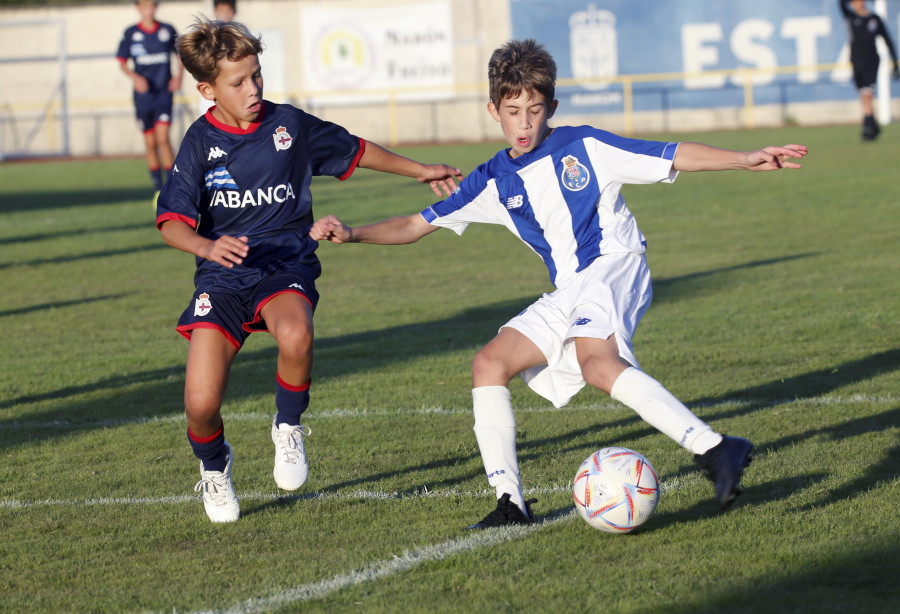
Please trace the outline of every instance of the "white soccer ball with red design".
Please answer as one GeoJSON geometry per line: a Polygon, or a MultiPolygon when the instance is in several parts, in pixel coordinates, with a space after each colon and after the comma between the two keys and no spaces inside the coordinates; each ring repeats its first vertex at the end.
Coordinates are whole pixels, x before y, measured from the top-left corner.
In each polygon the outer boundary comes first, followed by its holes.
{"type": "Polygon", "coordinates": [[[619,447],[609,447],[595,452],[582,463],[574,477],[573,492],[575,506],[581,517],[591,526],[599,530],[612,533],[627,533],[646,522],[655,510],[659,499],[659,488],[656,472],[644,456],[630,449],[619,447]]]}

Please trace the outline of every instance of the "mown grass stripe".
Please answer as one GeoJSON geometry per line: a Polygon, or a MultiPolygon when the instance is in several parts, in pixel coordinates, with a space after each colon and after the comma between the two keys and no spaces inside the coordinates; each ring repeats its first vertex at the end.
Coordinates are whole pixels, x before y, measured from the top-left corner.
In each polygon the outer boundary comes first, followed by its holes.
{"type": "MultiPolygon", "coordinates": [[[[820,404],[825,405],[849,405],[877,403],[900,403],[900,395],[860,395],[843,396],[822,396],[787,398],[724,399],[713,403],[689,403],[689,407],[703,409],[734,407],[820,404]]],[[[181,413],[173,415],[166,415],[127,419],[84,421],[52,420],[16,420],[0,423],[0,430],[19,430],[39,428],[98,428],[160,423],[186,423],[185,416],[181,413]]],[[[330,419],[419,415],[471,415],[471,408],[451,408],[435,407],[427,408],[377,410],[346,408],[312,411],[310,415],[317,419],[330,419]]],[[[611,403],[585,406],[571,405],[559,409],[551,407],[517,407],[515,411],[523,413],[551,413],[626,409],[622,404],[611,403]]],[[[223,412],[229,422],[241,422],[272,421],[272,412],[230,413],[227,409],[223,412]]]]}

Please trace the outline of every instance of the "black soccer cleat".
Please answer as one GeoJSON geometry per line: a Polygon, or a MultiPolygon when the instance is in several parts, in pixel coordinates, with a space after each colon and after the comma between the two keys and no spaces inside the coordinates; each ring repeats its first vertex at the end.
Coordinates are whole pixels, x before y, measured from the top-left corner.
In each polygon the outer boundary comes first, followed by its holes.
{"type": "Polygon", "coordinates": [[[751,442],[743,438],[724,436],[722,441],[717,445],[703,454],[693,456],[703,473],[715,486],[717,503],[721,509],[726,510],[731,507],[737,497],[743,491],[740,482],[744,469],[748,466],[752,459],[753,446],[751,442]]]}
{"type": "Polygon", "coordinates": [[[510,494],[504,493],[498,500],[497,507],[480,521],[473,525],[467,527],[467,529],[484,529],[512,525],[528,525],[534,523],[534,516],[531,510],[531,504],[537,502],[537,498],[524,501],[528,515],[523,514],[519,507],[510,501],[510,494]]]}

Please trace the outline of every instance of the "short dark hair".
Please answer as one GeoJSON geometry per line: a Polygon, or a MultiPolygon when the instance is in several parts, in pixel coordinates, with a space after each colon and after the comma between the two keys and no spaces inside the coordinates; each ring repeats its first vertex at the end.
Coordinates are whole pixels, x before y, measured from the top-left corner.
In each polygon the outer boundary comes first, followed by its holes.
{"type": "Polygon", "coordinates": [[[557,74],[556,63],[544,46],[532,39],[511,40],[493,52],[489,62],[488,74],[490,100],[497,106],[504,99],[518,96],[523,92],[534,92],[542,94],[548,103],[554,99],[557,74]]]}

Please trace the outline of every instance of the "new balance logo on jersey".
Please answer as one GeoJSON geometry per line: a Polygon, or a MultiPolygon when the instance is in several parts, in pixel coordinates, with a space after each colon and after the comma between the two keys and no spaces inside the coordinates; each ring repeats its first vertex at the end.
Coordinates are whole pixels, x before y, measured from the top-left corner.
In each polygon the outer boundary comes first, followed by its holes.
{"type": "Polygon", "coordinates": [[[506,209],[513,209],[522,207],[524,203],[524,195],[516,195],[515,196],[508,198],[506,204],[506,209]]]}
{"type": "Polygon", "coordinates": [[[226,152],[217,146],[211,147],[209,153],[208,157],[208,161],[222,157],[227,155],[227,152],[226,152]]]}
{"type": "Polygon", "coordinates": [[[587,324],[591,322],[591,319],[583,317],[575,320],[572,324],[574,326],[582,326],[587,324]]]}
{"type": "Polygon", "coordinates": [[[235,190],[216,190],[210,203],[210,207],[222,206],[228,208],[237,208],[254,207],[274,203],[279,204],[296,198],[291,183],[252,190],[246,190],[242,192],[235,190]]]}

